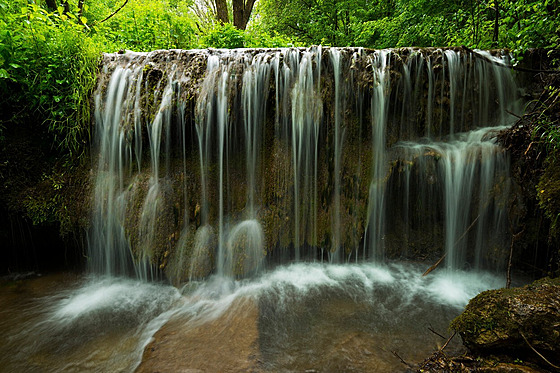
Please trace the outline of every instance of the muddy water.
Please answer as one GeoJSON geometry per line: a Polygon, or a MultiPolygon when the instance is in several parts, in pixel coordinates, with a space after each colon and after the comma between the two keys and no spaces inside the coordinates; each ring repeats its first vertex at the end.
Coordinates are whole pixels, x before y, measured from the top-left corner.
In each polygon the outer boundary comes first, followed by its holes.
{"type": "MultiPolygon", "coordinates": [[[[277,268],[253,279],[238,281],[216,277],[178,289],[164,284],[152,284],[117,278],[97,278],[71,274],[59,274],[18,281],[4,281],[0,287],[0,332],[4,341],[0,354],[0,371],[53,372],[57,371],[220,372],[308,372],[405,372],[407,368],[396,355],[412,365],[419,362],[446,341],[427,329],[432,328],[445,336],[450,335],[446,327],[452,318],[459,314],[470,298],[482,290],[503,286],[503,280],[486,273],[447,272],[442,269],[422,278],[424,266],[393,264],[378,266],[371,264],[347,265],[296,264],[277,268]]],[[[459,338],[446,349],[461,349],[459,338]]]]}

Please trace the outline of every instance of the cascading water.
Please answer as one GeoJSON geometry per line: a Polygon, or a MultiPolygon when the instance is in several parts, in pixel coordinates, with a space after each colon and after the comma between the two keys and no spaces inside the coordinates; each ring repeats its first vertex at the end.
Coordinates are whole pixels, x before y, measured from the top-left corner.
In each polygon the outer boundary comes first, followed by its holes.
{"type": "Polygon", "coordinates": [[[388,71],[388,65],[390,61],[390,51],[380,51],[373,55],[371,63],[373,71],[374,86],[371,98],[371,112],[373,148],[373,159],[372,176],[369,191],[369,197],[368,201],[369,205],[367,215],[369,222],[366,234],[370,233],[369,242],[370,249],[368,253],[376,260],[380,260],[384,259],[385,251],[383,239],[384,231],[384,220],[385,182],[387,165],[386,162],[386,141],[385,136],[387,121],[387,112],[388,108],[387,91],[389,86],[388,71]]]}
{"type": "Polygon", "coordinates": [[[517,90],[510,70],[498,66],[509,58],[499,52],[478,52],[485,60],[458,49],[428,49],[374,50],[314,47],[309,49],[172,51],[105,55],[95,99],[97,163],[88,259],[91,275],[69,289],[45,290],[44,307],[33,307],[21,317],[16,303],[13,318],[0,323],[11,335],[0,364],[14,370],[110,370],[139,371],[198,369],[210,371],[405,371],[389,350],[397,350],[406,360],[417,361],[429,354],[436,338],[422,326],[430,324],[444,331],[450,321],[478,291],[500,286],[505,282],[483,270],[503,267],[508,230],[508,158],[495,142],[495,134],[516,119],[517,90]],[[401,261],[427,259],[429,265],[444,255],[446,269],[421,277],[426,266],[401,261]],[[181,289],[147,280],[167,279],[181,289]],[[30,344],[35,328],[41,332],[41,340],[30,344]]]}
{"type": "MultiPolygon", "coordinates": [[[[496,133],[506,127],[491,127],[453,135],[454,140],[443,142],[426,141],[422,143],[403,142],[395,147],[402,147],[405,153],[404,162],[413,163],[415,159],[424,158],[416,170],[406,166],[406,188],[410,190],[410,172],[417,172],[415,190],[419,187],[437,189],[430,192],[423,191],[420,198],[443,192],[446,267],[451,270],[464,267],[465,263],[469,263],[476,268],[481,268],[483,263],[488,267],[487,259],[484,259],[484,248],[493,249],[501,242],[506,242],[507,223],[508,165],[506,157],[493,140],[496,133]],[[472,228],[476,233],[476,239],[472,239],[468,245],[469,239],[465,237],[472,228]],[[441,180],[443,185],[436,185],[431,181],[435,178],[441,180]]],[[[410,206],[406,204],[406,211],[420,206],[410,206]]],[[[493,267],[499,267],[494,262],[493,267]]],[[[429,205],[428,201],[423,203],[429,205]]]]}
{"type": "Polygon", "coordinates": [[[178,281],[203,277],[213,272],[236,278],[261,270],[263,257],[337,261],[354,257],[378,261],[410,254],[409,246],[442,247],[452,269],[468,258],[476,268],[484,263],[484,222],[504,213],[490,212],[482,197],[503,179],[507,165],[493,161],[499,149],[477,153],[478,157],[466,157],[479,145],[455,139],[460,133],[507,124],[510,111],[516,112],[515,84],[509,70],[496,65],[505,58],[480,51],[481,55],[497,63],[493,64],[459,50],[405,50],[399,53],[389,50],[317,49],[214,51],[137,54],[111,57],[107,86],[101,84],[96,102],[100,157],[94,217],[95,223],[91,257],[111,273],[121,273],[134,262],[142,278],[154,277],[161,268],[178,281]],[[427,165],[441,170],[425,180],[410,173],[427,173],[422,157],[398,158],[404,141],[407,148],[434,152],[442,162],[427,165]],[[431,237],[412,237],[419,214],[425,214],[430,225],[443,228],[431,237]],[[454,258],[456,245],[463,254],[474,239],[477,254],[454,258]],[[150,168],[140,168],[144,148],[149,148],[150,168]],[[191,265],[174,266],[166,259],[179,256],[191,265]],[[458,243],[454,242],[468,229],[472,234],[458,243]],[[467,220],[479,217],[481,222],[473,228],[467,220]],[[475,188],[479,195],[477,208],[472,206],[475,188]],[[483,170],[477,179],[470,175],[481,166],[483,170]],[[443,191],[440,201],[434,200],[437,190],[443,191]],[[412,198],[424,201],[422,208],[412,198]],[[453,147],[461,142],[463,151],[453,147]],[[132,167],[134,151],[137,167],[132,167]]]}

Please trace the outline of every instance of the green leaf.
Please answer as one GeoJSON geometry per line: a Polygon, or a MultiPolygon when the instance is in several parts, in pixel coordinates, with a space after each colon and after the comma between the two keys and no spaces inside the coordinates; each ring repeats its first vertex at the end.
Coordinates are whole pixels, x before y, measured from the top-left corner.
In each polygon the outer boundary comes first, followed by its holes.
{"type": "Polygon", "coordinates": [[[0,78],[6,79],[10,79],[10,76],[8,72],[4,69],[0,69],[0,78]]]}
{"type": "Polygon", "coordinates": [[[15,69],[20,68],[21,68],[21,66],[15,63],[11,63],[8,65],[15,69]]]}

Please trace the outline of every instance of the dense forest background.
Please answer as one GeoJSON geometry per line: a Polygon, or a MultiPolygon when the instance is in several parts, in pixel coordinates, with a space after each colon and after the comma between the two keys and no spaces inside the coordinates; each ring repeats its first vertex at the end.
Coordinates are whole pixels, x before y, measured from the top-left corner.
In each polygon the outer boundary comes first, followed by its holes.
{"type": "MultiPolygon", "coordinates": [[[[86,193],[91,162],[89,155],[91,140],[91,99],[101,53],[125,50],[142,51],[170,49],[309,46],[320,44],[328,46],[355,46],[371,48],[465,46],[471,48],[509,48],[514,56],[514,63],[522,62],[525,51],[531,48],[557,49],[560,44],[560,6],[556,0],[218,0],[0,0],[0,188],[0,226],[12,227],[0,230],[0,241],[13,240],[14,226],[50,224],[59,228],[57,234],[64,236],[88,222],[75,217],[88,215],[87,198],[67,198],[86,193]]],[[[540,138],[555,139],[559,132],[555,126],[536,133],[540,138]]],[[[550,87],[549,96],[558,98],[558,89],[550,87]]],[[[556,220],[557,212],[550,211],[551,216],[556,220]]],[[[554,144],[549,151],[556,152],[554,144]]]]}

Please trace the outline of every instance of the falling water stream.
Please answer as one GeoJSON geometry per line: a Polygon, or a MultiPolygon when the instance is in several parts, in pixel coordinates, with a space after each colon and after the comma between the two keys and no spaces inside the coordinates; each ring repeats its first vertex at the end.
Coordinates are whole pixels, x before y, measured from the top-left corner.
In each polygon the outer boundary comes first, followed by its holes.
{"type": "MultiPolygon", "coordinates": [[[[5,337],[0,359],[1,371],[232,371],[323,371],[404,372],[407,368],[398,357],[416,364],[446,341],[428,329],[447,335],[448,324],[478,292],[505,285],[504,271],[508,197],[511,192],[507,156],[496,142],[496,133],[512,124],[518,109],[517,89],[511,71],[497,65],[508,62],[507,54],[478,51],[485,60],[459,50],[378,50],[315,47],[268,50],[162,51],[105,55],[95,99],[97,160],[87,273],[51,275],[4,283],[0,288],[0,329],[5,337]],[[446,262],[424,278],[421,273],[443,255],[446,262]]],[[[448,349],[462,349],[457,340],[448,349]]]]}

